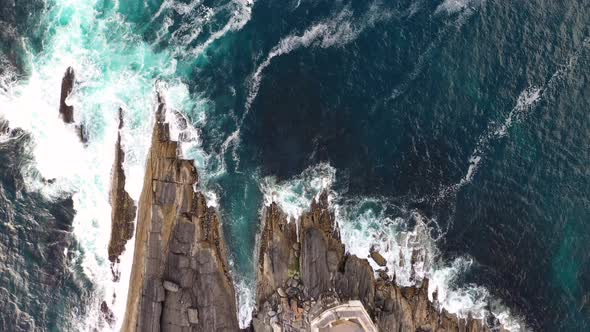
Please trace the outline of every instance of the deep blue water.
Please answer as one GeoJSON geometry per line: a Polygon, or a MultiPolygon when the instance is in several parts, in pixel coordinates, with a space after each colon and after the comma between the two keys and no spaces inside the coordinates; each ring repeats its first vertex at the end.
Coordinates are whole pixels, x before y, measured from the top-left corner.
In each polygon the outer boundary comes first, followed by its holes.
{"type": "MultiPolygon", "coordinates": [[[[255,238],[262,199],[260,180],[268,175],[287,181],[320,162],[328,162],[337,172],[335,188],[342,202],[369,197],[417,211],[440,225],[432,230],[445,262],[464,255],[474,258],[474,266],[457,281],[457,288],[471,284],[483,285],[535,331],[581,331],[590,329],[590,22],[590,7],[585,0],[562,1],[436,0],[364,1],[258,1],[253,4],[250,20],[240,28],[221,35],[199,53],[189,53],[205,43],[230,20],[235,7],[228,1],[196,1],[188,12],[169,10],[172,22],[163,38],[160,32],[166,21],[159,13],[162,1],[128,1],[115,8],[136,33],[157,52],[171,52],[178,61],[175,75],[188,85],[190,97],[203,103],[183,111],[201,131],[203,149],[212,157],[201,170],[209,175],[206,186],[220,194],[220,205],[236,274],[251,284],[253,276],[255,238]],[[206,20],[197,19],[204,6],[218,10],[206,20]],[[194,40],[182,39],[201,26],[202,32],[194,40]],[[203,110],[208,120],[197,120],[203,110]]],[[[80,298],[80,290],[73,289],[60,302],[80,298]]],[[[105,12],[116,7],[109,0],[95,6],[105,12]]]]}

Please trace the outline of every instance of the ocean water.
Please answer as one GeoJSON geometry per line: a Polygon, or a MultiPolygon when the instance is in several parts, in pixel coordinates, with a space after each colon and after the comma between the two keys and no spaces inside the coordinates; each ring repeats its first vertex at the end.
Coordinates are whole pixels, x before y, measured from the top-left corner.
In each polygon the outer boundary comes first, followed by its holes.
{"type": "Polygon", "coordinates": [[[78,0],[0,0],[0,115],[12,129],[0,133],[1,184],[0,190],[0,291],[3,301],[0,329],[14,331],[117,331],[123,315],[133,247],[129,245],[118,267],[122,282],[113,282],[107,255],[110,221],[108,193],[119,106],[124,109],[127,189],[133,198],[139,198],[157,93],[163,93],[171,109],[189,119],[190,127],[177,126],[175,112],[168,112],[174,135],[183,138],[183,155],[195,159],[210,203],[220,209],[238,294],[240,321],[246,327],[253,305],[255,250],[261,207],[274,199],[295,219],[321,190],[328,190],[348,251],[364,257],[374,245],[388,258],[390,270],[400,285],[413,285],[428,277],[446,309],[464,316],[488,317],[491,311],[511,330],[581,331],[590,329],[590,24],[590,8],[585,1],[413,0],[385,1],[150,0],[146,1],[78,0]],[[67,102],[75,106],[76,120],[88,129],[89,144],[79,144],[73,128],[62,124],[57,115],[61,77],[69,65],[76,71],[76,88],[67,102]],[[102,320],[99,306],[106,300],[117,320],[112,326],[102,320]],[[420,259],[412,266],[412,252],[417,250],[420,259]]]}

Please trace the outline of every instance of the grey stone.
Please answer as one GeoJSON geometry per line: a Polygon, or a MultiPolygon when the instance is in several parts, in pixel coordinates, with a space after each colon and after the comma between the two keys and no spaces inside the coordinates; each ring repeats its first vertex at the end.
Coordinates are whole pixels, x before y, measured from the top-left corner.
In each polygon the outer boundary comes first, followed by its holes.
{"type": "Polygon", "coordinates": [[[158,181],[156,188],[156,200],[157,204],[162,205],[170,205],[174,203],[176,199],[176,193],[177,185],[174,183],[158,181]]]}
{"type": "Polygon", "coordinates": [[[301,273],[303,284],[307,287],[308,296],[317,297],[321,294],[329,290],[331,283],[330,271],[328,267],[327,259],[328,245],[325,236],[322,231],[316,228],[308,228],[303,232],[302,239],[301,273]]]}
{"type": "Polygon", "coordinates": [[[334,251],[331,250],[327,252],[327,262],[329,271],[332,272],[332,273],[337,271],[338,269],[339,260],[338,257],[338,253],[334,251]]]}
{"type": "Polygon", "coordinates": [[[189,258],[185,256],[180,256],[178,259],[178,268],[181,269],[188,268],[189,266],[189,258]]]}
{"type": "Polygon", "coordinates": [[[289,297],[294,297],[298,295],[300,291],[298,288],[294,287],[289,287],[286,292],[289,297]]]}
{"type": "Polygon", "coordinates": [[[178,292],[180,288],[179,285],[173,282],[166,280],[165,282],[164,280],[163,286],[165,289],[171,292],[178,292]]]}
{"type": "Polygon", "coordinates": [[[188,319],[190,324],[198,324],[199,320],[199,313],[197,308],[189,308],[187,311],[188,315],[188,319]]]}

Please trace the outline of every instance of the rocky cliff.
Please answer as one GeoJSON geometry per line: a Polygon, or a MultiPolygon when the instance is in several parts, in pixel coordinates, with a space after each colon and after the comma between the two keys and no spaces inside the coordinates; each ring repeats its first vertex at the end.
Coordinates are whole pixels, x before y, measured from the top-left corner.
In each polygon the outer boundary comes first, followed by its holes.
{"type": "MultiPolygon", "coordinates": [[[[114,162],[111,177],[111,181],[110,204],[112,208],[111,219],[111,235],[108,248],[108,252],[109,260],[113,263],[118,262],[118,258],[125,249],[126,242],[132,238],[134,229],[134,221],[136,214],[136,207],[135,203],[125,189],[125,185],[126,179],[123,167],[125,156],[121,143],[121,131],[123,127],[123,111],[120,107],[119,112],[119,130],[116,141],[114,162]]],[[[117,275],[114,275],[115,279],[119,279],[117,275]]]]}
{"type": "Polygon", "coordinates": [[[179,159],[177,143],[171,140],[168,124],[164,122],[166,107],[160,98],[147,164],[143,190],[139,202],[134,258],[130,281],[126,314],[122,331],[238,331],[235,292],[229,271],[226,251],[221,231],[219,217],[215,209],[208,207],[203,194],[194,190],[198,177],[192,161],[179,159]]]}
{"type": "MultiPolygon", "coordinates": [[[[377,329],[381,331],[491,331],[490,325],[476,319],[462,319],[439,308],[436,302],[428,301],[428,280],[424,280],[419,287],[399,287],[387,275],[384,270],[378,272],[378,278],[367,259],[345,254],[333,213],[329,206],[325,192],[300,219],[298,234],[294,222],[289,223],[286,216],[275,203],[265,208],[257,272],[257,308],[253,318],[253,330],[258,331],[310,331],[312,320],[325,311],[352,300],[359,300],[372,319],[377,329]]],[[[380,265],[385,265],[384,257],[373,251],[370,256],[380,265]]],[[[497,332],[502,330],[497,323],[491,322],[497,332]]]]}

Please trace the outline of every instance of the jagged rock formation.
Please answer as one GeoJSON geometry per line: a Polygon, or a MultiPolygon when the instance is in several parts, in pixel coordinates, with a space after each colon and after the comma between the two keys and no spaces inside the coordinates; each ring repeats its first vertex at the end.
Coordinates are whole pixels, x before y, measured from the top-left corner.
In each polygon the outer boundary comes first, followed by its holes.
{"type": "MultiPolygon", "coordinates": [[[[136,207],[135,203],[125,189],[126,178],[123,168],[123,164],[126,157],[121,145],[121,130],[123,127],[123,111],[120,107],[119,112],[119,130],[115,150],[115,157],[112,172],[110,199],[110,203],[112,208],[111,219],[111,234],[108,249],[109,260],[113,263],[117,262],[118,258],[125,249],[126,242],[132,238],[134,229],[134,221],[136,214],[136,207]]],[[[118,279],[117,275],[114,279],[118,279]]]]}
{"type": "MultiPolygon", "coordinates": [[[[71,124],[75,122],[74,115],[74,106],[66,104],[66,100],[72,92],[75,82],[75,73],[72,67],[68,67],[62,80],[60,99],[59,113],[62,120],[67,124],[71,124]]],[[[87,143],[87,136],[83,124],[79,124],[74,127],[82,143],[87,143]]]]}
{"type": "Polygon", "coordinates": [[[122,331],[239,331],[236,310],[235,292],[229,270],[226,251],[222,237],[219,218],[215,209],[208,207],[202,193],[194,191],[193,187],[198,180],[197,173],[192,161],[179,159],[177,142],[170,140],[169,127],[164,121],[165,105],[160,98],[152,139],[152,144],[148,157],[144,185],[139,204],[134,257],[126,313],[122,331]]]}
{"type": "MultiPolygon", "coordinates": [[[[468,332],[491,331],[491,327],[476,319],[462,319],[439,308],[436,299],[434,303],[428,300],[428,280],[424,280],[419,287],[400,287],[381,270],[377,278],[367,259],[345,254],[333,213],[329,207],[327,194],[323,192],[318,201],[313,202],[310,211],[304,214],[299,221],[299,235],[296,231],[294,223],[288,223],[285,215],[274,202],[265,209],[263,230],[261,234],[257,281],[256,313],[253,318],[253,331],[309,331],[312,320],[326,310],[351,300],[360,300],[380,331],[463,331],[468,332]]],[[[375,252],[370,253],[378,265],[384,265],[383,257],[375,252]]],[[[496,331],[503,331],[497,322],[492,322],[496,331]]]]}

